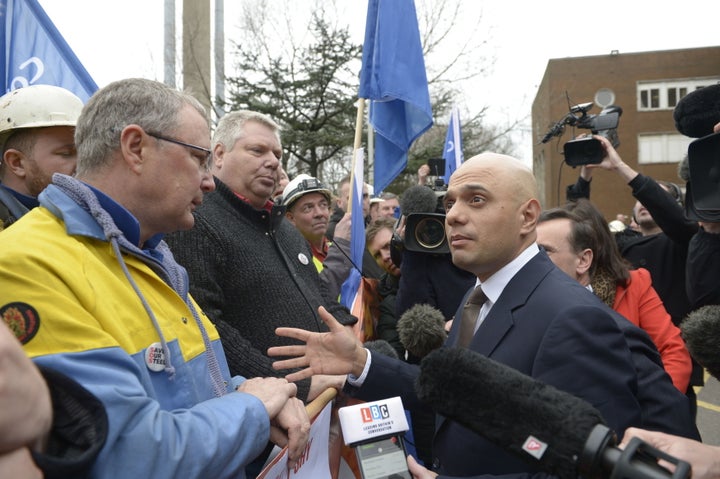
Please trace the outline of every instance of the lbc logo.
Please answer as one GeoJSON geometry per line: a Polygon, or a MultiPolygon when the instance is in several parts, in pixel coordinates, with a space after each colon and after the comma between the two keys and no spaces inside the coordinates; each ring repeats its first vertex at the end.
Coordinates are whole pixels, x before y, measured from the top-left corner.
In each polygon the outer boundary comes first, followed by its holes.
{"type": "Polygon", "coordinates": [[[362,420],[365,423],[389,418],[389,411],[387,405],[383,404],[381,405],[375,405],[368,407],[360,409],[362,420]]]}

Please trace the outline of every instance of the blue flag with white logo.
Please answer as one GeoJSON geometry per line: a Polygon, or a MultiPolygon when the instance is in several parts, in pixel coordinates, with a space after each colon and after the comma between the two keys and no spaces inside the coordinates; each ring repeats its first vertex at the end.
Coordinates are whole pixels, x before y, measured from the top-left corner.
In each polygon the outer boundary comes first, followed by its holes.
{"type": "Polygon", "coordinates": [[[374,191],[382,191],[406,168],[408,151],[414,140],[432,126],[433,121],[426,72],[415,7],[413,0],[369,0],[360,76],[359,97],[370,100],[369,111],[369,121],[376,132],[374,170],[374,191]]]}
{"type": "Polygon", "coordinates": [[[1,95],[18,88],[36,84],[44,84],[62,87],[74,93],[84,102],[98,89],[97,85],[88,73],[40,5],[37,0],[0,0],[0,20],[5,25],[0,39],[1,45],[0,73],[3,83],[1,95]]]}
{"type": "Polygon", "coordinates": [[[462,144],[462,136],[458,109],[455,105],[452,110],[445,141],[443,152],[443,157],[445,161],[444,184],[449,184],[450,177],[454,171],[458,168],[463,161],[462,144]]]}

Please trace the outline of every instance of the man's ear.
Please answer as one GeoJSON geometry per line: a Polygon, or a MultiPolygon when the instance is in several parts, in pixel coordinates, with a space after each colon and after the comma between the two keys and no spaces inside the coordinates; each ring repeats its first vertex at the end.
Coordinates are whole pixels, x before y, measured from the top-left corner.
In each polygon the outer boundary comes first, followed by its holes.
{"type": "Polygon", "coordinates": [[[217,143],[213,149],[212,155],[213,161],[213,166],[219,169],[221,169],[223,165],[224,161],[224,155],[226,152],[224,145],[221,143],[217,143]]]}
{"type": "Polygon", "coordinates": [[[576,272],[579,277],[588,273],[592,265],[593,259],[594,258],[593,251],[589,248],[585,248],[579,255],[579,260],[578,264],[576,268],[576,272]]]}
{"type": "Polygon", "coordinates": [[[6,172],[10,172],[17,177],[21,179],[25,178],[27,174],[25,168],[23,161],[26,158],[24,153],[14,148],[10,148],[5,151],[2,161],[6,172]]]}
{"type": "Polygon", "coordinates": [[[294,216],[292,212],[288,210],[287,210],[285,214],[287,220],[289,221],[294,225],[295,225],[294,216]]]}
{"type": "Polygon", "coordinates": [[[540,204],[537,199],[530,199],[522,205],[521,210],[523,217],[523,221],[521,231],[522,233],[527,234],[535,231],[540,214],[542,210],[540,204]]]}
{"type": "Polygon", "coordinates": [[[124,160],[132,171],[139,171],[143,166],[145,159],[144,150],[150,147],[149,142],[154,139],[145,133],[139,125],[131,124],[125,127],[120,134],[120,148],[124,160]]]}

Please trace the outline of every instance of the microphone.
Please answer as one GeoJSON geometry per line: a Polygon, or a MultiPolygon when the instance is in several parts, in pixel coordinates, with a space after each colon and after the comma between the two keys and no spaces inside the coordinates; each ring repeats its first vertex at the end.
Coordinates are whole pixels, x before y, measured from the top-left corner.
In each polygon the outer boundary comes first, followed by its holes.
{"type": "Polygon", "coordinates": [[[720,379],[720,347],[717,342],[720,337],[720,305],[707,305],[690,312],[680,325],[682,336],[691,355],[698,363],[708,370],[711,375],[717,379],[720,379]]]}
{"type": "Polygon", "coordinates": [[[714,84],[693,91],[682,98],[677,104],[673,112],[673,116],[676,128],[679,132],[688,137],[699,138],[712,134],[714,125],[720,122],[720,84],[714,84]]]}
{"type": "Polygon", "coordinates": [[[391,357],[395,359],[399,359],[399,355],[395,349],[388,341],[381,339],[377,339],[375,340],[369,340],[364,342],[363,345],[365,348],[374,353],[383,354],[387,356],[391,357]]]}
{"type": "Polygon", "coordinates": [[[416,304],[403,313],[397,323],[397,329],[400,341],[408,352],[418,358],[422,358],[432,351],[441,347],[447,338],[447,333],[444,328],[445,324],[445,318],[442,312],[432,306],[425,304],[416,304]]]}
{"type": "Polygon", "coordinates": [[[437,206],[437,197],[434,191],[429,187],[421,185],[414,185],[405,190],[399,202],[400,204],[401,213],[406,216],[417,213],[434,213],[437,206]]]}
{"type": "Polygon", "coordinates": [[[564,131],[565,126],[568,116],[566,116],[554,124],[545,135],[541,141],[542,144],[546,143],[552,138],[556,136],[560,136],[564,131]]]}
{"type": "Polygon", "coordinates": [[[533,379],[508,366],[499,363],[466,348],[443,348],[429,354],[422,361],[416,387],[418,398],[441,415],[453,420],[506,450],[522,458],[532,465],[563,479],[576,479],[580,475],[587,479],[618,477],[630,479],[690,478],[690,466],[650,446],[637,438],[633,439],[624,450],[618,449],[615,434],[605,425],[600,412],[584,400],[533,379]],[[658,458],[677,465],[674,475],[658,463],[658,458]]]}

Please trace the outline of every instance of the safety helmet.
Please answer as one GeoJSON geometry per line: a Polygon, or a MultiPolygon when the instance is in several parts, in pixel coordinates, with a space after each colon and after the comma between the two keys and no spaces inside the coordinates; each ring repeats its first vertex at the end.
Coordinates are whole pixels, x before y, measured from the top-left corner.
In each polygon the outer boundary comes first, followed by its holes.
{"type": "Polygon", "coordinates": [[[0,151],[4,148],[5,141],[16,129],[58,126],[75,126],[83,106],[83,101],[71,92],[63,88],[50,85],[33,85],[13,90],[0,97],[0,151]]]}
{"type": "Polygon", "coordinates": [[[323,194],[329,203],[331,200],[331,191],[321,182],[318,179],[306,174],[300,174],[288,183],[283,192],[281,204],[289,208],[294,202],[307,193],[316,192],[323,194]]]}

